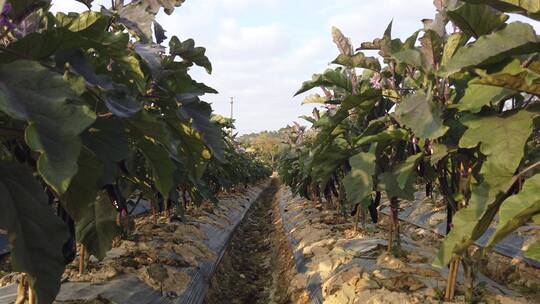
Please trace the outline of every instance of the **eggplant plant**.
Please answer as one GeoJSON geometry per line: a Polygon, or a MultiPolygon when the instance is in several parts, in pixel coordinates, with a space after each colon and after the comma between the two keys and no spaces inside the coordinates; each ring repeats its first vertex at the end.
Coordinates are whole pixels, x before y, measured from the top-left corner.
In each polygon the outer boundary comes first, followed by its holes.
{"type": "MultiPolygon", "coordinates": [[[[338,67],[316,75],[302,85],[300,92],[322,87],[323,95],[310,95],[305,102],[321,103],[327,110],[307,118],[312,124],[316,134],[312,144],[296,149],[297,158],[284,158],[281,171],[288,174],[286,180],[296,193],[306,194],[309,183],[317,183],[317,189],[324,189],[335,176],[343,185],[337,195],[345,196],[346,206],[371,205],[371,197],[378,191],[385,193],[391,208],[391,229],[389,248],[399,249],[399,200],[414,200],[415,185],[424,184],[427,196],[435,191],[444,197],[447,208],[447,236],[434,262],[439,267],[450,266],[446,298],[451,299],[455,293],[456,274],[460,263],[464,266],[466,277],[466,297],[472,300],[475,270],[482,258],[496,243],[526,223],[540,221],[540,203],[534,189],[538,189],[540,112],[539,92],[539,37],[531,25],[520,21],[510,22],[508,13],[518,13],[538,21],[538,8],[530,3],[510,1],[474,1],[436,0],[436,17],[422,20],[424,26],[404,41],[392,37],[392,23],[388,27],[382,37],[362,44],[354,51],[349,40],[334,29],[334,39],[341,53],[333,62],[338,67]],[[496,228],[487,245],[473,254],[471,247],[490,227],[496,228]],[[377,51],[379,56],[369,57],[365,52],[377,51]]],[[[526,257],[539,260],[540,239],[527,248],[526,257]]]]}
{"type": "Polygon", "coordinates": [[[90,254],[102,259],[120,232],[118,221],[128,215],[129,198],[137,196],[156,202],[161,199],[180,208],[180,201],[198,203],[214,199],[219,190],[241,184],[253,183],[272,174],[264,164],[253,162],[227,139],[222,125],[213,120],[211,105],[200,99],[204,94],[217,93],[214,89],[192,79],[189,73],[196,65],[212,73],[212,66],[203,47],[196,46],[193,39],[181,40],[173,35],[168,41],[168,48],[163,44],[166,39],[165,31],[155,18],[160,11],[170,14],[185,1],[181,0],[151,1],[147,0],[113,1],[111,7],[94,10],[92,0],[82,1],[89,9],[81,13],[52,13],[50,0],[1,1],[0,21],[0,210],[0,228],[9,232],[13,270],[26,273],[34,301],[40,304],[52,303],[60,287],[60,280],[66,263],[74,259],[75,240],[83,245],[90,254]],[[65,222],[55,215],[51,204],[65,211],[65,222]],[[227,173],[227,182],[210,183],[223,173],[227,173]],[[68,223],[73,223],[71,232],[68,223]]]}

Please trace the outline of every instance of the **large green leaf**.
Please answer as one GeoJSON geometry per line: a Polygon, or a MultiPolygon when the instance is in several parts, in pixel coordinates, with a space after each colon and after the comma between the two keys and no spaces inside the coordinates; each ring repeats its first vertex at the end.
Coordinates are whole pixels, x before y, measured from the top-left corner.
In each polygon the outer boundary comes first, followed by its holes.
{"type": "Polygon", "coordinates": [[[165,76],[160,79],[160,85],[178,94],[193,94],[202,95],[206,93],[210,93],[214,94],[218,93],[214,88],[209,87],[202,83],[197,82],[190,77],[185,70],[181,70],[173,73],[169,73],[165,78],[165,76]]]}
{"type": "Polygon", "coordinates": [[[312,80],[306,81],[302,84],[302,86],[295,94],[295,96],[301,94],[319,86],[330,87],[334,86],[335,87],[340,88],[348,92],[352,92],[352,85],[346,74],[344,70],[338,69],[333,70],[329,69],[322,74],[313,74],[312,80]]]}
{"type": "Polygon", "coordinates": [[[79,170],[62,199],[67,211],[74,220],[76,224],[76,237],[78,242],[84,244],[89,253],[99,258],[104,258],[106,254],[111,248],[113,239],[120,233],[120,229],[116,224],[116,211],[106,194],[103,192],[98,200],[98,195],[102,187],[100,180],[104,172],[104,166],[92,152],[86,148],[82,148],[78,162],[79,170]]]}
{"type": "Polygon", "coordinates": [[[402,174],[395,172],[383,172],[379,177],[379,187],[387,193],[388,197],[396,197],[407,200],[414,200],[414,182],[413,184],[414,179],[409,179],[402,189],[399,185],[398,178],[398,174],[402,174]]]}
{"type": "Polygon", "coordinates": [[[61,12],[57,13],[56,17],[57,25],[60,27],[64,27],[71,31],[76,32],[84,30],[91,26],[101,18],[104,17],[100,13],[93,11],[87,11],[80,14],[75,13],[71,12],[72,13],[65,14],[61,12]]]}
{"type": "Polygon", "coordinates": [[[118,162],[128,158],[129,151],[129,147],[126,133],[124,129],[124,125],[119,119],[111,118],[104,119],[99,117],[94,124],[82,134],[83,144],[92,151],[101,162],[104,168],[103,176],[100,181],[101,185],[109,184],[113,184],[116,176],[118,165],[117,167],[118,162]]]}
{"type": "Polygon", "coordinates": [[[500,71],[489,73],[483,70],[477,69],[476,72],[480,77],[474,80],[474,84],[482,84],[500,87],[518,91],[525,92],[536,95],[540,95],[540,62],[536,61],[531,62],[527,68],[523,67],[523,63],[518,59],[514,59],[504,66],[500,71]]]}
{"type": "MultiPolygon", "coordinates": [[[[488,162],[505,169],[508,173],[512,176],[523,157],[525,144],[532,131],[533,123],[533,118],[538,114],[523,110],[516,113],[511,113],[500,117],[498,116],[479,117],[475,116],[467,116],[463,118],[462,123],[468,128],[463,135],[459,143],[460,148],[471,148],[476,147],[480,142],[480,151],[488,157],[488,162]]],[[[488,173],[484,178],[489,177],[488,173]]]]}
{"type": "Polygon", "coordinates": [[[152,114],[146,111],[141,111],[136,115],[127,120],[127,123],[139,132],[141,136],[136,136],[136,138],[143,137],[149,137],[162,143],[172,154],[176,154],[176,146],[172,142],[171,135],[165,123],[158,115],[152,114]]]}
{"type": "Polygon", "coordinates": [[[162,55],[165,51],[165,47],[158,44],[152,44],[134,43],[135,51],[142,59],[150,69],[153,77],[157,79],[159,77],[161,70],[162,59],[162,55]]]}
{"type": "Polygon", "coordinates": [[[373,70],[379,72],[381,68],[380,64],[377,58],[373,57],[369,57],[365,56],[361,51],[351,56],[340,54],[332,63],[345,66],[351,68],[363,68],[373,70]]]}
{"type": "Polygon", "coordinates": [[[405,129],[391,127],[387,129],[374,135],[362,136],[355,140],[355,146],[360,146],[371,143],[375,142],[382,143],[386,144],[387,142],[398,141],[405,141],[409,139],[409,134],[405,129]]]}
{"type": "Polygon", "coordinates": [[[475,66],[498,62],[505,59],[509,56],[537,52],[540,42],[532,26],[528,24],[520,22],[513,22],[502,29],[491,34],[480,37],[473,43],[467,45],[459,49],[449,62],[439,70],[441,75],[448,76],[455,73],[475,66]]]}
{"type": "Polygon", "coordinates": [[[510,13],[516,13],[525,15],[540,21],[540,2],[533,0],[463,0],[464,2],[477,3],[481,3],[490,5],[499,10],[510,13]]]}
{"type": "Polygon", "coordinates": [[[405,63],[414,67],[421,67],[423,66],[423,62],[422,53],[417,49],[406,49],[401,51],[393,53],[392,52],[392,56],[397,62],[401,63],[405,63]]]}
{"type": "Polygon", "coordinates": [[[398,185],[400,189],[404,190],[406,186],[415,180],[411,180],[411,179],[416,171],[419,163],[423,157],[423,153],[419,153],[414,155],[409,156],[396,170],[397,176],[398,185]]]}
{"type": "Polygon", "coordinates": [[[179,147],[179,156],[183,161],[185,167],[189,168],[188,173],[191,174],[194,180],[199,180],[203,175],[208,163],[211,158],[211,154],[198,132],[184,123],[179,124],[174,121],[169,121],[168,124],[172,131],[175,132],[180,142],[179,147]]]}
{"type": "Polygon", "coordinates": [[[346,149],[345,149],[343,140],[337,139],[329,143],[320,146],[318,150],[314,154],[312,166],[312,176],[314,180],[318,182],[324,186],[326,184],[338,167],[346,162],[350,155],[346,149]]]}
{"type": "Polygon", "coordinates": [[[168,152],[164,147],[156,143],[154,143],[146,139],[141,139],[137,144],[137,146],[141,151],[147,160],[152,170],[153,180],[158,190],[166,199],[169,195],[170,192],[174,187],[173,179],[175,170],[175,165],[172,161],[168,152]]]}
{"type": "Polygon", "coordinates": [[[95,114],[86,106],[77,105],[68,101],[78,97],[61,75],[51,71],[36,62],[26,61],[18,61],[0,66],[0,110],[14,118],[27,121],[28,125],[25,134],[28,145],[35,151],[39,152],[38,165],[38,170],[48,184],[58,193],[64,193],[67,189],[72,178],[77,173],[77,161],[81,145],[80,135],[95,119],[95,114]]]}
{"type": "Polygon", "coordinates": [[[81,217],[76,224],[76,236],[78,241],[84,244],[90,253],[101,259],[105,257],[107,252],[111,249],[113,239],[120,234],[120,229],[116,223],[116,218],[117,212],[114,208],[109,198],[105,192],[101,191],[96,199],[92,201],[85,201],[84,204],[80,204],[79,210],[81,217]]]}
{"type": "Polygon", "coordinates": [[[14,271],[24,272],[29,275],[32,288],[36,291],[38,304],[47,304],[52,303],[60,288],[60,279],[65,268],[62,252],[63,245],[68,239],[67,227],[53,212],[52,208],[47,205],[48,200],[43,189],[27,168],[21,165],[0,160],[0,229],[7,230],[12,253],[11,258],[14,271]]]}
{"type": "Polygon", "coordinates": [[[139,112],[142,108],[141,102],[136,99],[129,91],[124,85],[114,85],[114,88],[107,91],[105,95],[105,104],[111,113],[112,113],[116,116],[123,118],[127,118],[132,116],[139,112]]]}
{"type": "Polygon", "coordinates": [[[463,46],[468,38],[464,33],[460,32],[456,32],[449,36],[444,46],[441,62],[442,66],[447,65],[451,58],[452,58],[459,48],[463,46]]]}
{"type": "Polygon", "coordinates": [[[434,264],[441,267],[447,265],[454,256],[462,253],[476,240],[482,236],[494,218],[508,188],[515,172],[524,155],[524,147],[533,129],[533,118],[536,114],[523,110],[516,113],[508,114],[502,117],[495,116],[481,117],[471,115],[464,117],[463,124],[468,128],[462,137],[459,144],[461,148],[474,148],[480,144],[480,150],[487,158],[482,165],[480,173],[483,180],[477,185],[473,187],[468,206],[458,211],[455,215],[453,221],[453,227],[439,251],[434,264]]]}
{"type": "Polygon", "coordinates": [[[192,127],[200,133],[205,143],[210,149],[215,158],[221,161],[224,161],[224,156],[223,152],[224,144],[222,136],[222,131],[218,124],[217,124],[211,120],[212,110],[211,105],[194,97],[193,99],[181,99],[182,105],[178,111],[180,118],[190,122],[192,127]]]}
{"type": "Polygon", "coordinates": [[[454,10],[449,10],[447,13],[449,18],[465,33],[470,36],[477,38],[481,36],[486,35],[502,27],[505,23],[509,16],[501,13],[491,7],[486,5],[472,4],[465,3],[454,10]]]}
{"type": "Polygon", "coordinates": [[[424,92],[420,91],[416,93],[406,96],[401,103],[399,103],[396,109],[395,116],[399,123],[412,129],[416,136],[423,138],[435,139],[444,135],[447,131],[448,127],[443,125],[443,121],[441,117],[442,113],[440,109],[433,101],[431,95],[426,95],[424,92]]]}
{"type": "Polygon", "coordinates": [[[486,247],[486,248],[490,248],[508,235],[527,222],[536,214],[540,214],[540,197],[538,194],[538,189],[540,189],[540,173],[526,180],[522,189],[517,195],[512,196],[503,202],[499,210],[499,220],[495,232],[490,239],[486,247]]]}
{"type": "Polygon", "coordinates": [[[469,111],[473,113],[477,113],[481,111],[483,106],[496,105],[504,101],[512,96],[516,94],[516,92],[512,90],[504,88],[492,86],[475,84],[471,83],[466,89],[464,95],[456,106],[460,111],[469,111]]]}
{"type": "Polygon", "coordinates": [[[180,56],[185,61],[189,63],[193,63],[199,66],[204,67],[209,74],[212,72],[212,66],[208,58],[205,54],[206,50],[204,47],[195,47],[195,43],[193,39],[189,39],[183,42],[182,42],[174,35],[169,42],[169,47],[171,55],[176,56],[180,56]]]}
{"type": "Polygon", "coordinates": [[[370,151],[366,153],[362,152],[352,156],[349,160],[351,167],[351,171],[343,178],[343,184],[346,192],[347,200],[352,204],[357,204],[363,201],[366,197],[372,193],[373,187],[373,179],[372,177],[375,172],[376,161],[374,145],[370,151]]]}

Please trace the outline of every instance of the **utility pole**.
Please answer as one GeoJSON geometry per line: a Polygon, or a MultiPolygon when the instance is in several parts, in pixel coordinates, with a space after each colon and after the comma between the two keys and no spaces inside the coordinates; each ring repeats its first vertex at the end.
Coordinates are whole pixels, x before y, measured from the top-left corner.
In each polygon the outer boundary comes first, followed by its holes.
{"type": "MultiPolygon", "coordinates": [[[[232,124],[233,116],[233,111],[234,101],[234,97],[230,97],[230,106],[231,104],[230,112],[230,116],[231,122],[232,124]]],[[[231,139],[233,135],[233,129],[231,126],[230,133],[231,139]]]]}
{"type": "Polygon", "coordinates": [[[230,104],[231,105],[230,112],[230,118],[232,121],[233,117],[233,109],[234,101],[234,97],[230,97],[230,101],[231,99],[230,104]]]}

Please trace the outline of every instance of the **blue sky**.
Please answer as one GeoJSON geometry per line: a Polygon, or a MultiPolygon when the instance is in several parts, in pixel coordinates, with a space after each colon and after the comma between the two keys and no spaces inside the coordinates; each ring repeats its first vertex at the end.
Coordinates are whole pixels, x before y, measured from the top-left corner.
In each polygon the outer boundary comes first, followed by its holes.
{"type": "MultiPolygon", "coordinates": [[[[421,27],[420,19],[433,17],[435,13],[431,0],[337,0],[333,1],[323,0],[188,0],[170,16],[160,12],[157,19],[167,31],[168,36],[176,35],[182,40],[193,38],[197,44],[207,48],[207,54],[213,65],[213,75],[207,75],[203,69],[194,68],[192,77],[218,90],[219,94],[205,96],[205,100],[212,103],[216,113],[228,116],[230,110],[229,97],[235,96],[235,117],[238,130],[241,134],[266,130],[274,130],[298,120],[298,116],[311,113],[313,105],[301,105],[304,96],[292,97],[303,81],[311,78],[312,74],[324,71],[338,53],[331,37],[331,27],[336,26],[352,39],[354,45],[380,37],[389,22],[394,19],[393,36],[404,38],[421,27]]],[[[85,7],[74,0],[53,0],[53,10],[70,11],[81,11],[85,7]]],[[[95,0],[95,10],[99,4],[110,5],[110,1],[95,0]]]]}

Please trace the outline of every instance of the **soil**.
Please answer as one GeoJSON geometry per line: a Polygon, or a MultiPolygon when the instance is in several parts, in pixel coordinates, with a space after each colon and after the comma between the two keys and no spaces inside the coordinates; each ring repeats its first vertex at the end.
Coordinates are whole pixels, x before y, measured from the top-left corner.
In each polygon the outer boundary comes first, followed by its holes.
{"type": "Polygon", "coordinates": [[[280,187],[278,181],[274,180],[253,205],[235,232],[223,257],[211,281],[210,290],[205,300],[206,304],[228,303],[233,304],[254,303],[274,303],[278,304],[293,303],[307,303],[307,296],[302,294],[302,290],[294,290],[290,285],[290,279],[295,273],[295,266],[291,250],[282,227],[276,202],[276,193],[280,187]]]}

